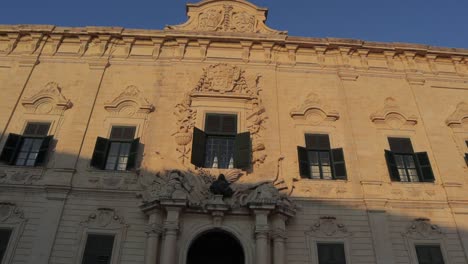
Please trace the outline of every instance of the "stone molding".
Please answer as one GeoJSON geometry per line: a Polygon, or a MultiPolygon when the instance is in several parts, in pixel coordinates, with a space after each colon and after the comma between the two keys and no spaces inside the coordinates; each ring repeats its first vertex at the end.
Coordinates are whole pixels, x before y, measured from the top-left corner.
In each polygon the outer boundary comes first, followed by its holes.
{"type": "Polygon", "coordinates": [[[146,115],[154,111],[154,106],[146,99],[138,88],[137,86],[131,85],[125,88],[123,92],[111,101],[105,104],[104,108],[113,115],[121,115],[129,117],[142,115],[146,115]]]}
{"type": "Polygon", "coordinates": [[[383,128],[387,127],[393,129],[400,129],[403,127],[414,127],[418,122],[418,118],[414,115],[409,114],[403,111],[397,103],[396,99],[389,97],[385,99],[383,108],[371,114],[370,118],[373,123],[383,128]]]}
{"type": "Polygon", "coordinates": [[[321,100],[317,94],[312,92],[308,95],[304,101],[300,106],[296,108],[291,110],[290,115],[294,120],[304,119],[311,123],[315,125],[321,124],[323,122],[328,121],[332,122],[336,121],[340,118],[340,114],[335,110],[327,110],[327,107],[323,104],[321,100]]]}
{"type": "Polygon", "coordinates": [[[446,121],[446,125],[452,128],[457,128],[461,127],[467,123],[468,123],[468,103],[464,102],[460,102],[457,106],[455,111],[448,117],[446,121]]]}
{"type": "Polygon", "coordinates": [[[188,21],[184,24],[172,26],[167,26],[165,30],[190,31],[215,32],[248,33],[266,34],[277,35],[286,35],[288,32],[274,30],[268,27],[265,23],[267,16],[267,9],[260,8],[244,0],[225,0],[221,1],[215,0],[206,0],[196,4],[188,4],[187,9],[188,21]]]}
{"type": "Polygon", "coordinates": [[[33,95],[22,99],[21,103],[28,113],[49,114],[62,114],[66,110],[72,107],[72,102],[63,95],[61,87],[55,82],[49,82],[40,90],[33,95]]]}

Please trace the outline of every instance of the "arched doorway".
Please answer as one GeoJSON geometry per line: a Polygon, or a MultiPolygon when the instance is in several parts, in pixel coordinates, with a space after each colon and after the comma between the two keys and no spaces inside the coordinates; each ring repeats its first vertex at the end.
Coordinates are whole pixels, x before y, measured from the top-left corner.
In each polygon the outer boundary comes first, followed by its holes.
{"type": "Polygon", "coordinates": [[[229,233],[219,230],[214,230],[203,234],[194,240],[189,249],[187,257],[187,264],[245,264],[245,258],[243,249],[239,241],[229,233]]]}

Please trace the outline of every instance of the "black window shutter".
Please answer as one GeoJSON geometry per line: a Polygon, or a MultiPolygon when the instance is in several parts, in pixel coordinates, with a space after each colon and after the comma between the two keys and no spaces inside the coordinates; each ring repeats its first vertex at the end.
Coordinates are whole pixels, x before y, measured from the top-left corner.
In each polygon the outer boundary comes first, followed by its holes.
{"type": "Polygon", "coordinates": [[[39,150],[38,156],[37,156],[35,164],[36,166],[40,166],[45,165],[45,163],[49,149],[51,143],[53,139],[53,135],[52,135],[45,137],[42,142],[41,146],[39,150]]]}
{"type": "Polygon", "coordinates": [[[234,164],[235,168],[244,169],[249,168],[251,164],[251,143],[250,132],[244,132],[246,133],[241,133],[236,135],[234,147],[234,164]]]}
{"type": "Polygon", "coordinates": [[[415,153],[416,159],[419,166],[420,177],[422,181],[427,182],[434,182],[435,180],[432,168],[430,162],[427,152],[418,152],[420,153],[415,153]]]}
{"type": "Polygon", "coordinates": [[[21,143],[22,139],[22,135],[13,134],[9,134],[7,140],[0,156],[0,161],[6,162],[8,164],[14,164],[17,152],[19,150],[21,143]]]}
{"type": "Polygon", "coordinates": [[[347,178],[346,163],[345,165],[344,153],[342,148],[337,148],[339,149],[333,149],[331,150],[333,165],[333,171],[335,179],[346,180],[347,178]]]}
{"type": "Polygon", "coordinates": [[[2,263],[2,260],[6,252],[9,242],[12,231],[11,229],[0,229],[0,263],[2,263]]]}
{"type": "Polygon", "coordinates": [[[197,167],[204,167],[205,160],[206,138],[206,134],[201,130],[195,127],[194,126],[193,137],[192,146],[191,163],[197,167]]]}
{"type": "Polygon", "coordinates": [[[465,160],[468,166],[468,153],[465,153],[465,160]]]}
{"type": "Polygon", "coordinates": [[[386,150],[385,149],[385,154],[387,165],[391,180],[394,181],[400,181],[400,178],[398,170],[393,152],[386,150]]]}
{"type": "Polygon", "coordinates": [[[131,170],[136,168],[136,164],[140,142],[140,138],[138,138],[133,140],[131,146],[127,164],[127,170],[131,170]]]}
{"type": "Polygon", "coordinates": [[[310,168],[308,158],[308,153],[306,148],[298,146],[297,148],[298,152],[298,158],[299,166],[300,176],[304,178],[310,178],[310,168]]]}
{"type": "Polygon", "coordinates": [[[96,142],[93,155],[91,161],[91,166],[100,169],[104,169],[105,167],[108,148],[110,143],[108,139],[104,138],[98,137],[96,141],[96,142]]]}

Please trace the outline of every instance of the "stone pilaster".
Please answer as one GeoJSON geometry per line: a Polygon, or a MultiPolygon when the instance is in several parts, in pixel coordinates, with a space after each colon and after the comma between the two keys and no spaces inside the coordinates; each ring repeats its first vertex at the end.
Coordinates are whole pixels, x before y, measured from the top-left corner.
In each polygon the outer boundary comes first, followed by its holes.
{"type": "Polygon", "coordinates": [[[160,264],[176,264],[177,260],[177,243],[180,226],[180,217],[182,210],[186,205],[186,201],[172,201],[162,202],[161,203],[164,207],[166,211],[166,218],[163,225],[163,232],[164,234],[162,248],[160,264]]]}
{"type": "Polygon", "coordinates": [[[148,223],[148,227],[146,231],[147,236],[146,241],[145,264],[156,264],[158,260],[160,252],[159,253],[160,242],[160,238],[163,231],[162,226],[162,213],[159,207],[153,207],[145,212],[149,217],[148,223]]]}
{"type": "Polygon", "coordinates": [[[273,216],[272,221],[273,231],[272,229],[273,252],[273,264],[286,264],[286,224],[287,216],[281,214],[277,214],[273,216]]]}

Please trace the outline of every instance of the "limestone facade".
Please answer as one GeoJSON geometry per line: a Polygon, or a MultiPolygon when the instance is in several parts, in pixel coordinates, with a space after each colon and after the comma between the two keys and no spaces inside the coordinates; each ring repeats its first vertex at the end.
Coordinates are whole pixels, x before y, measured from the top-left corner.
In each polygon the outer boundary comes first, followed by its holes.
{"type": "Polygon", "coordinates": [[[109,263],[148,264],[186,264],[191,242],[209,230],[224,230],[236,238],[244,250],[246,264],[294,264],[319,263],[317,243],[343,243],[347,263],[419,263],[415,245],[439,245],[446,264],[468,263],[468,168],[465,159],[468,146],[468,50],[399,43],[383,43],[344,39],[294,37],[265,25],[267,11],[243,0],[206,0],[196,4],[188,4],[188,22],[160,30],[143,30],[106,27],[69,28],[44,25],[0,25],[0,107],[1,149],[7,148],[7,140],[10,134],[24,135],[28,122],[50,123],[47,135],[52,136],[44,162],[37,166],[0,165],[0,228],[11,232],[2,263],[81,264],[88,234],[110,234],[114,236],[113,249],[109,263]],[[249,165],[240,169],[202,168],[192,165],[196,129],[204,130],[208,113],[236,115],[236,132],[250,132],[249,165]],[[343,148],[346,177],[338,179],[311,179],[301,176],[298,147],[306,147],[305,134],[328,134],[331,149],[343,148]],[[92,165],[97,137],[110,138],[112,126],[134,126],[138,142],[134,166],[120,171],[100,169],[92,165]],[[409,138],[415,152],[426,152],[434,178],[428,182],[407,182],[391,180],[384,151],[390,149],[388,137],[409,138]],[[230,198],[212,194],[210,188],[222,172],[234,193],[230,198]]]}

